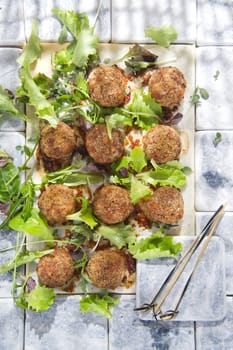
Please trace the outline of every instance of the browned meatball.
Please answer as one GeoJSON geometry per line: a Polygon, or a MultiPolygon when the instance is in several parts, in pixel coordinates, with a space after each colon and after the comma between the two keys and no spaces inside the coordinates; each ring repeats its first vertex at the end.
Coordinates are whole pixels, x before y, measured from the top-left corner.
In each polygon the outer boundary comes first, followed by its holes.
{"type": "Polygon", "coordinates": [[[171,109],[175,109],[174,108],[179,106],[184,96],[186,86],[186,82],[184,77],[181,71],[180,71],[175,67],[162,67],[157,69],[153,72],[149,81],[149,90],[153,98],[158,102],[164,107],[171,109]]]}
{"type": "Polygon", "coordinates": [[[156,125],[149,130],[143,138],[143,148],[145,152],[148,159],[152,159],[159,163],[165,163],[169,161],[178,159],[180,154],[182,145],[180,137],[178,133],[171,127],[163,125],[156,125]]]}
{"type": "Polygon", "coordinates": [[[99,288],[103,288],[114,289],[120,286],[127,274],[126,260],[125,256],[119,251],[115,250],[104,249],[106,250],[101,250],[96,252],[91,258],[87,264],[86,271],[93,284],[94,285],[99,288]]]}
{"type": "Polygon", "coordinates": [[[102,65],[94,69],[93,69],[89,76],[88,81],[90,92],[92,99],[100,105],[104,107],[116,107],[124,105],[125,102],[126,92],[127,79],[124,73],[119,67],[115,66],[106,66],[102,65]]]}
{"type": "Polygon", "coordinates": [[[68,125],[63,122],[59,122],[56,128],[49,125],[46,125],[41,131],[40,142],[39,144],[42,157],[46,170],[54,170],[62,166],[67,165],[71,162],[72,156],[75,150],[76,146],[76,139],[75,134],[72,128],[68,125]],[[55,164],[50,165],[51,161],[55,164]],[[47,166],[47,162],[48,164],[48,169],[47,166]]]}
{"type": "Polygon", "coordinates": [[[156,189],[150,198],[141,200],[139,206],[146,216],[150,221],[156,221],[167,224],[172,224],[177,222],[182,219],[184,211],[184,205],[182,196],[181,192],[177,189],[172,187],[165,186],[160,188],[156,189]]]}
{"type": "Polygon", "coordinates": [[[94,214],[102,221],[107,224],[115,224],[123,221],[132,213],[133,207],[131,203],[129,194],[127,190],[121,187],[114,185],[106,185],[97,190],[94,195],[93,206],[94,214]]]}
{"type": "Polygon", "coordinates": [[[68,250],[64,247],[59,247],[61,248],[56,247],[53,253],[43,256],[39,261],[37,268],[37,272],[40,283],[48,287],[54,288],[63,286],[72,279],[74,272],[73,260],[68,250]]]}
{"type": "Polygon", "coordinates": [[[116,129],[113,129],[111,135],[111,139],[109,138],[105,124],[98,124],[89,130],[86,135],[86,147],[89,154],[93,159],[96,163],[103,164],[109,164],[119,159],[123,155],[124,149],[124,137],[122,132],[116,129]]]}
{"type": "Polygon", "coordinates": [[[74,191],[68,187],[64,185],[60,184],[54,184],[48,186],[41,194],[38,200],[38,206],[43,215],[47,218],[48,223],[51,225],[58,224],[62,224],[66,222],[66,216],[75,212],[76,210],[76,201],[74,191]]]}

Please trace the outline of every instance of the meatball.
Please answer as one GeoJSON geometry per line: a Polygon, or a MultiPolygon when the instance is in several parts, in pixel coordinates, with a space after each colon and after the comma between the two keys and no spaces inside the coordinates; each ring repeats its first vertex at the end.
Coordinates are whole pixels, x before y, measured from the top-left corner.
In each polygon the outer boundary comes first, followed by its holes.
{"type": "Polygon", "coordinates": [[[178,189],[171,187],[166,186],[157,188],[150,198],[141,200],[139,203],[140,208],[144,213],[147,218],[151,221],[156,221],[167,224],[172,224],[177,222],[182,219],[184,211],[184,207],[183,198],[181,193],[178,189]]]}
{"type": "Polygon", "coordinates": [[[101,250],[96,252],[91,258],[87,264],[86,271],[93,284],[94,285],[99,288],[103,288],[114,289],[121,285],[123,281],[127,274],[126,259],[124,255],[120,251],[114,250],[104,249],[106,250],[101,250]]]}
{"type": "Polygon", "coordinates": [[[58,224],[62,224],[66,222],[66,215],[73,214],[76,210],[76,201],[74,191],[68,187],[64,185],[60,184],[49,185],[41,194],[38,200],[38,206],[40,210],[47,220],[50,225],[58,224]]]}
{"type": "Polygon", "coordinates": [[[88,130],[86,136],[86,147],[87,151],[91,157],[96,163],[101,164],[109,164],[119,159],[123,155],[124,149],[124,138],[123,133],[119,130],[113,128],[111,135],[111,139],[109,138],[105,124],[99,124],[88,130]]]}
{"type": "Polygon", "coordinates": [[[76,147],[76,139],[75,134],[72,128],[68,125],[63,122],[59,122],[55,128],[50,125],[46,125],[41,131],[39,147],[46,170],[54,170],[63,166],[70,164],[72,157],[76,147]],[[53,165],[49,164],[53,161],[53,165]]]}
{"type": "Polygon", "coordinates": [[[149,90],[153,98],[164,107],[171,109],[178,107],[183,99],[186,86],[186,82],[184,77],[181,71],[180,71],[175,67],[162,67],[157,69],[153,72],[149,81],[149,90]]]}
{"type": "Polygon", "coordinates": [[[71,256],[68,250],[64,247],[59,247],[61,248],[56,247],[53,253],[43,256],[39,261],[37,268],[37,272],[40,283],[48,287],[54,288],[63,286],[71,280],[74,274],[74,270],[73,261],[71,256]]]}
{"type": "Polygon", "coordinates": [[[143,138],[143,148],[145,152],[148,159],[152,159],[159,163],[165,163],[169,161],[178,159],[181,151],[182,145],[180,137],[178,133],[172,127],[163,125],[156,125],[149,130],[143,138]]]}
{"type": "Polygon", "coordinates": [[[93,206],[94,214],[102,221],[107,224],[115,224],[123,221],[130,215],[133,210],[133,206],[131,203],[129,194],[127,190],[121,187],[114,185],[105,185],[96,191],[94,195],[93,206]]]}
{"type": "Polygon", "coordinates": [[[91,96],[93,100],[103,107],[116,107],[124,105],[125,101],[126,93],[127,79],[123,71],[119,67],[115,66],[106,66],[102,65],[94,69],[93,69],[88,78],[88,83],[91,96]]]}

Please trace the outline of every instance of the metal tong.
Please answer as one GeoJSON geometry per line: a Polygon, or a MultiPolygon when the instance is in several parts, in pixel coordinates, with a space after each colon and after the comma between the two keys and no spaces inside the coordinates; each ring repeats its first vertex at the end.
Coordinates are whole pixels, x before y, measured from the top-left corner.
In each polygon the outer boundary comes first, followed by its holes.
{"type": "Polygon", "coordinates": [[[194,239],[186,249],[170,272],[154,297],[149,304],[145,303],[141,307],[133,309],[136,311],[147,311],[152,310],[154,318],[157,320],[171,320],[175,318],[179,311],[178,311],[180,304],[191,281],[201,259],[202,258],[210,240],[213,235],[218,224],[223,214],[225,206],[221,205],[213,215],[202,230],[194,239]],[[161,308],[164,302],[176,283],[190,261],[193,255],[197,249],[203,241],[206,236],[206,238],[194,264],[193,268],[190,273],[188,279],[187,279],[176,304],[174,308],[163,312],[161,308]]]}

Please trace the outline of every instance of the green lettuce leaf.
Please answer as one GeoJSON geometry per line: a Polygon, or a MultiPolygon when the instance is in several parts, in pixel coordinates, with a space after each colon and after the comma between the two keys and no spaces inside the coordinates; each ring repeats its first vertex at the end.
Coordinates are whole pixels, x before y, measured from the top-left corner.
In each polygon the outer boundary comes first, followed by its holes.
{"type": "Polygon", "coordinates": [[[160,28],[157,28],[152,26],[146,29],[145,30],[145,36],[150,38],[156,42],[161,46],[167,48],[169,47],[170,43],[176,40],[178,36],[178,34],[174,27],[173,27],[170,25],[165,25],[160,28]]]}
{"type": "Polygon", "coordinates": [[[135,242],[136,238],[131,226],[120,223],[120,224],[113,225],[109,226],[105,225],[102,225],[97,229],[96,234],[99,236],[109,240],[111,244],[115,246],[120,249],[128,244],[135,242]]]}
{"type": "Polygon", "coordinates": [[[96,35],[94,35],[94,28],[90,27],[88,17],[83,14],[77,14],[73,11],[64,11],[55,7],[52,12],[58,17],[61,22],[70,32],[73,36],[74,40],[69,47],[68,50],[71,61],[68,61],[66,55],[67,49],[63,50],[63,54],[65,58],[66,63],[73,64],[80,68],[84,68],[87,66],[89,59],[93,56],[97,56],[97,49],[98,39],[96,35]]]}
{"type": "Polygon", "coordinates": [[[86,198],[82,197],[78,197],[75,199],[80,200],[81,200],[82,204],[82,205],[81,209],[77,212],[66,217],[68,220],[79,221],[83,222],[89,226],[92,230],[98,223],[98,222],[94,216],[92,209],[90,206],[90,205],[86,198]]]}
{"type": "Polygon", "coordinates": [[[17,256],[13,258],[0,265],[0,273],[5,273],[15,268],[15,267],[18,268],[18,267],[32,262],[52,252],[54,250],[52,249],[48,250],[42,251],[36,251],[30,252],[28,251],[22,252],[16,255],[17,256]]]}
{"type": "Polygon", "coordinates": [[[31,64],[35,62],[39,57],[41,52],[40,45],[40,41],[38,35],[38,31],[37,22],[33,21],[31,34],[28,43],[23,51],[21,55],[17,60],[21,66],[20,74],[22,87],[21,88],[29,99],[29,104],[35,107],[38,117],[47,121],[54,127],[57,125],[58,121],[53,107],[50,103],[45,97],[40,90],[39,86],[35,82],[31,74],[30,69],[31,64]]]}
{"type": "Polygon", "coordinates": [[[136,175],[137,179],[143,181],[143,183],[152,185],[152,186],[156,187],[157,185],[164,186],[173,186],[179,189],[183,188],[186,184],[186,177],[183,171],[176,168],[175,167],[164,164],[163,165],[159,165],[156,169],[157,170],[151,170],[146,172],[140,173],[136,175]]]}
{"type": "MultiPolygon", "coordinates": [[[[9,116],[13,115],[23,120],[26,120],[27,118],[16,106],[13,99],[11,97],[5,89],[0,85],[0,112],[4,112],[9,114],[9,116]]],[[[4,114],[0,114],[0,119],[3,115],[4,114]]]]}
{"type": "Polygon", "coordinates": [[[67,186],[77,186],[82,185],[93,184],[98,183],[103,181],[103,175],[100,174],[88,173],[78,171],[77,167],[75,166],[69,166],[59,170],[52,172],[48,173],[43,177],[42,182],[43,185],[47,183],[61,183],[67,186]]]}
{"type": "Polygon", "coordinates": [[[130,165],[133,170],[137,172],[143,171],[142,170],[147,164],[146,157],[144,152],[142,148],[140,147],[136,147],[132,149],[130,153],[130,165]]]}
{"type": "Polygon", "coordinates": [[[24,293],[23,289],[19,296],[15,301],[17,306],[18,306],[25,309],[29,309],[33,311],[38,312],[44,311],[49,309],[52,304],[54,303],[55,297],[55,293],[54,289],[43,286],[37,285],[34,289],[29,292],[24,293]]]}
{"type": "Polygon", "coordinates": [[[6,166],[0,167],[0,202],[5,203],[9,202],[16,196],[17,196],[20,190],[20,179],[19,172],[16,166],[11,162],[10,162],[8,158],[7,164],[4,165],[6,166]]]}
{"type": "Polygon", "coordinates": [[[45,221],[40,214],[39,210],[35,208],[34,207],[31,211],[31,215],[25,222],[22,216],[22,212],[21,212],[14,217],[9,221],[9,227],[14,230],[21,232],[27,233],[38,237],[43,240],[48,241],[55,239],[49,227],[45,221]]]}
{"type": "Polygon", "coordinates": [[[107,294],[106,294],[102,296],[98,294],[92,294],[82,298],[80,301],[80,308],[81,312],[93,312],[106,317],[108,319],[112,317],[112,315],[110,311],[110,308],[118,304],[118,299],[114,298],[107,294]]]}
{"type": "Polygon", "coordinates": [[[130,103],[126,105],[124,109],[122,110],[126,113],[130,113],[135,120],[135,124],[142,128],[143,129],[147,130],[149,129],[156,124],[158,124],[160,116],[161,116],[162,112],[161,106],[151,97],[150,93],[145,93],[141,90],[137,91],[135,91],[132,99],[130,103]]]}
{"type": "Polygon", "coordinates": [[[163,230],[160,228],[157,232],[146,238],[141,239],[135,243],[130,245],[128,249],[135,259],[149,259],[165,257],[176,257],[181,251],[182,247],[182,243],[174,243],[173,237],[165,235],[163,230]]]}
{"type": "Polygon", "coordinates": [[[147,186],[143,184],[133,176],[132,175],[131,180],[130,197],[133,204],[136,204],[139,200],[143,198],[148,197],[153,193],[151,189],[147,186]]]}

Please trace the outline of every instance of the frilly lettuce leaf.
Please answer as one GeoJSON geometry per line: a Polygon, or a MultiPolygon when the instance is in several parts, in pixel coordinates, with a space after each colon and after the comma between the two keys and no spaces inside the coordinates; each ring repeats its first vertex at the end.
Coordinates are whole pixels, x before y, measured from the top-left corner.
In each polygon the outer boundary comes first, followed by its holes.
{"type": "Polygon", "coordinates": [[[29,99],[29,104],[35,107],[37,116],[42,119],[47,120],[51,125],[55,127],[57,125],[58,121],[53,107],[47,99],[46,99],[33,79],[30,69],[32,63],[36,61],[40,55],[41,51],[40,46],[40,41],[38,35],[38,29],[37,24],[34,20],[32,26],[32,31],[28,43],[22,53],[17,60],[21,66],[20,74],[22,87],[18,90],[21,97],[22,97],[22,91],[29,99]]]}
{"type": "Polygon", "coordinates": [[[176,40],[178,36],[178,34],[174,27],[170,25],[165,25],[160,28],[154,27],[152,26],[145,29],[145,36],[150,38],[156,42],[161,46],[167,48],[169,47],[170,43],[176,40]]]}
{"type": "MultiPolygon", "coordinates": [[[[67,65],[72,63],[81,69],[86,67],[90,57],[97,55],[97,49],[98,39],[96,35],[94,35],[94,28],[90,27],[88,17],[83,14],[77,14],[73,11],[64,11],[54,7],[53,12],[67,29],[73,35],[74,39],[67,49],[63,50],[63,56],[67,65]],[[67,53],[69,53],[69,58],[71,58],[71,62],[66,59],[68,58],[67,53]]],[[[62,54],[59,54],[60,59],[62,54]]]]}
{"type": "Polygon", "coordinates": [[[9,226],[10,228],[19,232],[23,232],[26,233],[39,237],[40,239],[49,241],[54,239],[54,237],[50,229],[45,221],[40,214],[39,210],[35,208],[34,207],[31,211],[31,215],[25,222],[24,220],[21,212],[14,217],[9,221],[9,226]]]}
{"type": "Polygon", "coordinates": [[[145,184],[149,184],[156,187],[157,185],[164,186],[173,186],[179,189],[183,188],[186,184],[186,177],[183,171],[176,168],[175,167],[164,164],[157,166],[156,170],[152,170],[145,172],[140,173],[136,175],[137,179],[142,181],[145,184]]]}
{"type": "Polygon", "coordinates": [[[136,239],[135,233],[133,231],[131,226],[120,223],[120,224],[113,225],[109,226],[105,225],[101,225],[97,230],[96,232],[97,236],[99,236],[109,240],[111,244],[115,246],[119,249],[120,249],[128,244],[132,244],[136,239]]]}
{"type": "Polygon", "coordinates": [[[38,312],[44,311],[49,309],[52,304],[54,303],[55,297],[55,293],[54,289],[43,286],[37,285],[33,290],[27,293],[21,293],[21,295],[16,300],[16,305],[20,307],[29,309],[33,311],[38,312]]]}
{"type": "MultiPolygon", "coordinates": [[[[2,112],[9,113],[10,117],[12,115],[17,117],[23,120],[26,120],[27,118],[16,106],[13,99],[11,97],[5,89],[0,85],[0,112],[2,112]]],[[[4,114],[0,114],[0,119],[3,115],[4,114]]]]}
{"type": "Polygon", "coordinates": [[[172,236],[166,236],[161,228],[157,232],[146,238],[142,238],[138,241],[130,245],[128,249],[135,259],[149,259],[165,257],[176,257],[181,251],[182,247],[182,243],[175,243],[172,236]]]}
{"type": "Polygon", "coordinates": [[[135,147],[131,150],[130,155],[130,163],[131,167],[134,171],[138,172],[142,171],[142,170],[147,164],[146,157],[144,152],[142,148],[140,147],[135,147]]]}
{"type": "Polygon", "coordinates": [[[135,91],[132,99],[130,103],[126,105],[124,109],[123,109],[125,113],[130,113],[135,120],[135,124],[142,128],[143,129],[147,130],[149,129],[156,124],[158,124],[160,116],[161,116],[162,112],[161,106],[151,97],[150,93],[145,93],[141,90],[137,91],[135,91]]]}
{"type": "Polygon", "coordinates": [[[89,226],[92,230],[98,223],[98,222],[94,216],[92,209],[89,204],[89,203],[86,198],[82,197],[78,197],[75,199],[80,200],[81,200],[82,204],[82,205],[81,209],[77,212],[73,214],[71,214],[66,217],[68,220],[79,221],[83,222],[89,226]]]}
{"type": "Polygon", "coordinates": [[[130,197],[133,204],[136,204],[139,200],[143,198],[148,197],[153,193],[151,189],[138,180],[133,176],[132,175],[131,180],[130,197]]]}
{"type": "Polygon", "coordinates": [[[114,298],[107,294],[103,295],[95,294],[90,294],[92,295],[84,296],[80,301],[80,308],[81,312],[93,312],[106,317],[107,318],[111,318],[112,316],[111,311],[110,313],[110,308],[118,304],[118,299],[114,298]]]}

